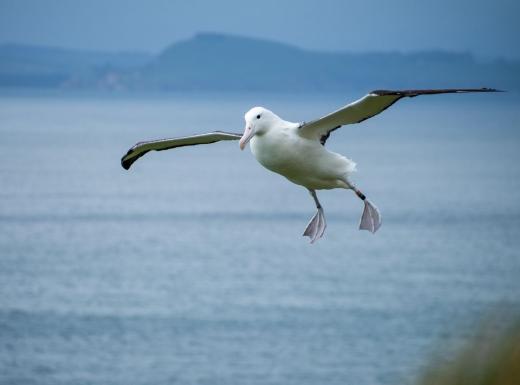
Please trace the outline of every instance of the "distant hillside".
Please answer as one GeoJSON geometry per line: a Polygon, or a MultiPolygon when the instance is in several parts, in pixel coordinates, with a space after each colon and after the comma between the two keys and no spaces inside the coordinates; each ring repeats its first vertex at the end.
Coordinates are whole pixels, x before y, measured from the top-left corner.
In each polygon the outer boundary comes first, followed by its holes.
{"type": "Polygon", "coordinates": [[[143,53],[136,53],[128,52],[114,53],[74,50],[60,48],[13,44],[0,45],[0,86],[49,88],[64,87],[97,87],[104,77],[111,73],[118,74],[132,70],[136,70],[142,67],[152,59],[152,55],[143,53]]]}
{"type": "Polygon", "coordinates": [[[341,52],[335,53],[308,51],[289,45],[257,39],[209,33],[201,33],[188,40],[172,44],[157,56],[135,53],[101,53],[23,46],[0,46],[0,86],[16,86],[125,89],[134,90],[205,90],[228,91],[252,90],[271,91],[330,91],[350,89],[441,87],[475,87],[486,86],[520,90],[520,62],[499,60],[485,61],[476,60],[471,54],[438,51],[409,53],[355,53],[341,52]]]}

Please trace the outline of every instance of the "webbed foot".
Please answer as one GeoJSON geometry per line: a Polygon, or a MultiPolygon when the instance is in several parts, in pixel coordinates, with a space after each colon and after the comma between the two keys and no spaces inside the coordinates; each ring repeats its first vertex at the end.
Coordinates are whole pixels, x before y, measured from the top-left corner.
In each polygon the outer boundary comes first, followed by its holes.
{"type": "Polygon", "coordinates": [[[380,228],[382,222],[380,213],[376,206],[371,203],[368,199],[364,199],[364,210],[360,221],[359,230],[367,230],[374,233],[380,228]]]}
{"type": "Polygon", "coordinates": [[[326,227],[326,222],[323,210],[321,206],[316,213],[312,218],[308,224],[302,236],[308,236],[310,239],[310,243],[314,243],[317,240],[322,237],[325,231],[326,227]]]}

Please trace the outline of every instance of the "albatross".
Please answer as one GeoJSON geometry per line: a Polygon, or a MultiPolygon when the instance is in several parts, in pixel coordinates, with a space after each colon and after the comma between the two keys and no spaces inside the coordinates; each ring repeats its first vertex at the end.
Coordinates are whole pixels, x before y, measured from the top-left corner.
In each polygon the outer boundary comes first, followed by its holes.
{"type": "Polygon", "coordinates": [[[343,126],[362,122],[382,112],[403,98],[411,98],[421,95],[464,93],[501,92],[491,88],[468,88],[462,89],[394,90],[377,90],[370,92],[362,98],[320,118],[307,122],[291,122],[284,120],[271,111],[263,107],[254,107],[245,114],[245,126],[243,134],[217,131],[190,136],[140,142],[131,147],[121,160],[122,167],[128,170],[135,161],[150,151],[161,151],[180,147],[214,143],[221,141],[238,140],[241,151],[249,142],[251,151],[258,162],[267,169],[283,176],[293,183],[305,187],[313,198],[317,211],[308,224],[303,234],[313,243],[322,237],[327,226],[323,208],[318,199],[316,191],[339,188],[352,190],[364,204],[363,210],[359,224],[359,229],[375,233],[380,227],[382,222],[379,210],[352,181],[351,177],[356,169],[356,163],[344,156],[328,150],[325,145],[332,132],[343,126]]]}

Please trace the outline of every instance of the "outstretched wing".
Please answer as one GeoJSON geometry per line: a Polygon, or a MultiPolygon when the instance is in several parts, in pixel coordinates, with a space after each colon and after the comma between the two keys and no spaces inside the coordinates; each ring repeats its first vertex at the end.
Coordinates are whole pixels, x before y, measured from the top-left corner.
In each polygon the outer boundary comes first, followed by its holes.
{"type": "Polygon", "coordinates": [[[299,130],[301,136],[313,139],[319,139],[323,145],[332,131],[344,125],[358,123],[370,118],[382,112],[404,97],[415,97],[421,95],[427,95],[451,93],[492,92],[500,92],[499,90],[488,88],[479,88],[477,89],[440,89],[418,90],[376,90],[371,92],[362,98],[352,103],[345,106],[338,110],[318,119],[307,123],[303,123],[299,130]]]}
{"type": "Polygon", "coordinates": [[[161,151],[171,149],[178,147],[189,146],[204,144],[208,144],[224,140],[239,140],[242,135],[240,134],[230,133],[218,131],[208,133],[186,137],[174,138],[151,141],[140,142],[134,145],[121,160],[121,164],[124,169],[128,170],[135,161],[150,151],[161,151]]]}

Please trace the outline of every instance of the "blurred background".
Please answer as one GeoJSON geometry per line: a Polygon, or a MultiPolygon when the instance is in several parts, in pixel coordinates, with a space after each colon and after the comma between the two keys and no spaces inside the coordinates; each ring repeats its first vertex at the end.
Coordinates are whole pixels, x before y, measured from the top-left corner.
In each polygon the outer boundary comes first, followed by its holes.
{"type": "Polygon", "coordinates": [[[504,375],[513,385],[518,377],[520,340],[516,323],[520,309],[520,93],[519,3],[514,1],[326,1],[89,1],[0,1],[0,384],[395,384],[478,383],[468,372],[502,385],[509,382],[473,370],[476,365],[504,375]],[[262,168],[248,151],[240,152],[235,141],[148,154],[127,171],[120,167],[120,157],[137,141],[220,130],[242,132],[244,112],[256,105],[265,106],[289,121],[304,121],[319,117],[377,88],[497,87],[508,93],[432,96],[404,100],[371,120],[335,131],[326,145],[358,162],[357,185],[379,206],[384,224],[376,235],[356,230],[363,205],[346,190],[319,193],[329,224],[324,238],[312,246],[301,235],[315,208],[307,191],[262,168]]]}

